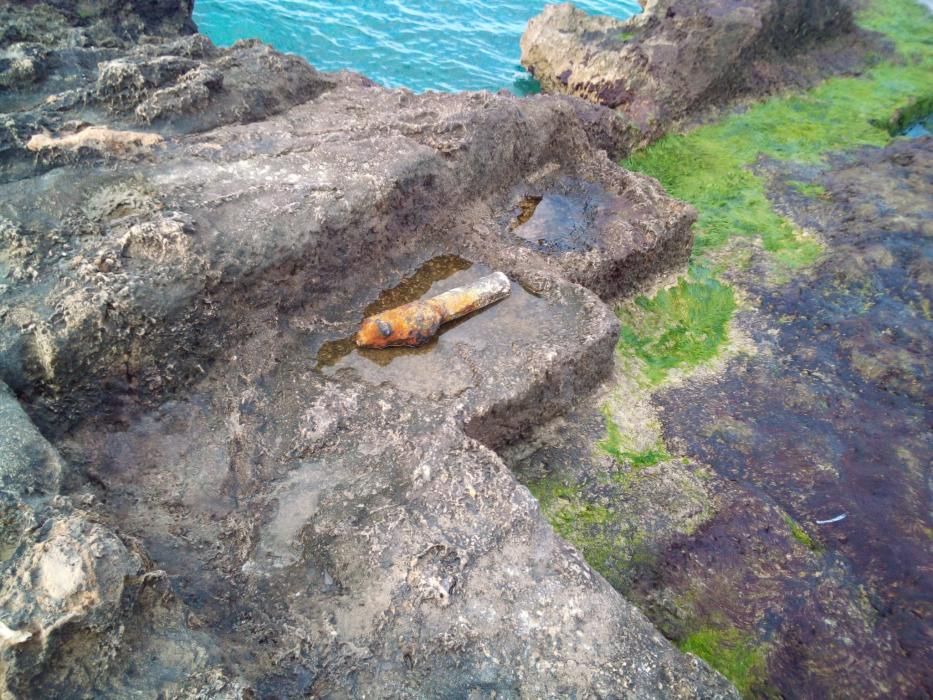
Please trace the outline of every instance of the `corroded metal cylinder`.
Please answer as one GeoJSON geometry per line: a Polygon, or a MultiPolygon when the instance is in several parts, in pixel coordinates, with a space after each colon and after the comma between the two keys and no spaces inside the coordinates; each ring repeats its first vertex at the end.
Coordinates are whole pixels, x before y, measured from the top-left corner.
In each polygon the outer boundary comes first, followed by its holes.
{"type": "Polygon", "coordinates": [[[474,312],[508,296],[511,289],[511,283],[504,273],[497,272],[480,279],[469,285],[452,289],[428,300],[419,300],[372,316],[364,320],[355,338],[358,347],[381,348],[396,346],[416,346],[424,344],[436,335],[441,325],[474,312]]]}

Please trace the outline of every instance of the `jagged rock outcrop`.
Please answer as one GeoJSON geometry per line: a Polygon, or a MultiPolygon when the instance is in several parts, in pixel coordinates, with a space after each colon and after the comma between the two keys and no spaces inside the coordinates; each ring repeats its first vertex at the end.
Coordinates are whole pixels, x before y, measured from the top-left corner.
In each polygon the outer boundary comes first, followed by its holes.
{"type": "Polygon", "coordinates": [[[92,494],[84,493],[73,499],[55,494],[67,476],[60,452],[40,435],[10,392],[0,385],[0,572],[0,697],[76,697],[87,693],[155,695],[208,668],[208,660],[217,657],[209,637],[186,624],[190,614],[176,596],[165,572],[156,568],[137,540],[121,536],[101,521],[92,494]],[[141,659],[152,666],[141,673],[137,670],[141,659]]]}
{"type": "Polygon", "coordinates": [[[68,0],[24,0],[16,4],[32,13],[44,13],[41,22],[54,13],[60,16],[68,26],[91,32],[90,36],[98,43],[117,42],[132,42],[144,36],[172,37],[181,34],[191,34],[197,30],[192,20],[193,0],[88,0],[78,3],[68,0]]]}
{"type": "Polygon", "coordinates": [[[647,3],[643,13],[625,22],[604,16],[591,16],[568,3],[547,6],[541,14],[530,21],[521,42],[523,63],[549,92],[573,94],[620,111],[650,138],[656,138],[674,121],[707,104],[733,97],[753,81],[760,63],[781,59],[824,38],[852,29],[851,11],[845,0],[756,0],[747,3],[728,0],[653,0],[647,3]]]}
{"type": "Polygon", "coordinates": [[[103,19],[92,25],[67,26],[71,16],[41,4],[33,8],[0,7],[0,25],[24,27],[15,31],[8,30],[0,47],[0,86],[7,88],[0,96],[0,108],[4,113],[0,128],[0,162],[5,166],[4,180],[31,176],[36,162],[43,168],[73,162],[83,155],[105,159],[117,156],[115,140],[88,139],[69,148],[41,148],[34,138],[48,140],[66,134],[74,141],[83,130],[105,126],[112,131],[135,132],[157,128],[162,132],[183,133],[202,131],[225,124],[255,121],[306,101],[333,87],[334,83],[297,57],[278,53],[257,41],[242,41],[227,49],[216,49],[204,35],[172,33],[163,39],[147,35],[137,43],[119,29],[125,15],[109,28],[120,38],[103,42],[91,29],[102,26],[103,19]],[[52,27],[48,32],[32,30],[44,17],[52,27]]]}
{"type": "Polygon", "coordinates": [[[26,696],[38,693],[57,695],[69,692],[66,676],[78,687],[93,687],[95,677],[106,675],[108,658],[120,644],[120,632],[115,629],[127,580],[142,572],[142,561],[130,553],[114,534],[80,516],[43,513],[41,533],[20,545],[22,553],[5,572],[0,597],[0,608],[3,612],[2,666],[4,671],[5,695],[26,696]],[[69,657],[66,665],[60,657],[69,657]]]}
{"type": "Polygon", "coordinates": [[[0,108],[0,377],[10,387],[0,407],[12,419],[15,464],[3,464],[0,614],[2,695],[220,697],[505,695],[510,696],[735,697],[734,688],[702,662],[675,649],[550,529],[530,495],[493,451],[585,396],[607,372],[619,325],[604,300],[624,294],[688,258],[694,212],[666,195],[655,181],[618,170],[604,153],[629,136],[625,122],[607,110],[559,96],[521,100],[500,94],[422,95],[379,88],[357,75],[326,75],[253,41],[220,50],[189,29],[187,4],[100,3],[78,18],[62,3],[4,5],[0,108]],[[432,346],[367,356],[345,342],[368,307],[437,293],[496,268],[509,274],[513,288],[508,300],[448,328],[432,346]]]}

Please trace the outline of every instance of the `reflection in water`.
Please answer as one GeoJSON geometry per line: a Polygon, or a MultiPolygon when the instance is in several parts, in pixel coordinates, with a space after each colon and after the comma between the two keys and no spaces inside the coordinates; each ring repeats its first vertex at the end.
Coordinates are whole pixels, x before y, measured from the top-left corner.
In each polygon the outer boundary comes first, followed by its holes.
{"type": "Polygon", "coordinates": [[[510,226],[510,230],[514,230],[515,228],[528,222],[534,214],[543,197],[539,196],[531,196],[530,195],[522,198],[518,204],[518,214],[510,226]]]}
{"type": "Polygon", "coordinates": [[[901,135],[911,138],[920,138],[933,135],[933,114],[927,114],[924,118],[917,121],[908,126],[901,135]]]}
{"type": "Polygon", "coordinates": [[[324,343],[318,353],[316,369],[320,370],[338,364],[342,359],[355,352],[366,359],[380,366],[386,366],[399,357],[426,354],[432,351],[436,345],[438,337],[464,319],[459,319],[454,322],[443,326],[435,338],[423,345],[415,347],[401,346],[393,346],[382,349],[364,348],[357,348],[353,336],[324,343]]]}
{"type": "Polygon", "coordinates": [[[364,310],[364,317],[368,317],[419,299],[425,295],[436,282],[443,281],[458,272],[468,269],[474,264],[456,255],[442,255],[427,261],[413,274],[401,281],[397,286],[382,292],[375,301],[368,305],[364,310]]]}

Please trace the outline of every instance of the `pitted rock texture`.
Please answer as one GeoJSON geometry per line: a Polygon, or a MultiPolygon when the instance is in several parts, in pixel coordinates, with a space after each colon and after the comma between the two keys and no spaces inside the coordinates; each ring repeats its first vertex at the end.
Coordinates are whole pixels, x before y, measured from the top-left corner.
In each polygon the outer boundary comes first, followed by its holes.
{"type": "Polygon", "coordinates": [[[87,0],[80,2],[69,0],[21,0],[10,2],[5,0],[0,6],[3,16],[3,32],[0,36],[0,44],[33,40],[49,46],[66,37],[76,40],[85,35],[89,41],[105,46],[124,45],[145,36],[173,37],[196,32],[192,18],[193,0],[87,0]]]}
{"type": "MultiPolygon", "coordinates": [[[[243,325],[244,307],[278,307],[285,313],[299,300],[314,297],[321,315],[344,326],[359,321],[348,298],[389,285],[431,256],[454,253],[498,267],[534,288],[545,289],[563,275],[609,299],[688,259],[694,210],[668,197],[653,179],[621,171],[590,143],[587,128],[568,98],[521,99],[490,94],[419,95],[376,88],[360,78],[343,77],[338,86],[277,116],[188,136],[167,134],[144,152],[70,153],[68,161],[18,160],[9,171],[27,167],[39,172],[0,184],[4,202],[1,234],[10,242],[5,257],[4,318],[0,323],[1,373],[11,388],[28,396],[38,414],[60,425],[79,409],[69,404],[125,387],[174,385],[203,370],[224,340],[216,328],[243,325]],[[609,206],[594,227],[597,242],[585,252],[536,250],[510,227],[510,212],[524,191],[550,191],[562,177],[577,178],[618,206],[609,206]],[[167,357],[181,344],[187,348],[184,357],[167,357]],[[34,207],[36,192],[42,192],[43,207],[34,207]]],[[[554,220],[551,229],[570,237],[576,223],[554,220]]]]}
{"type": "Polygon", "coordinates": [[[58,492],[63,469],[61,458],[36,428],[15,397],[4,384],[0,381],[0,488],[21,496],[36,495],[53,495],[58,492]]]}
{"type": "Polygon", "coordinates": [[[456,695],[480,691],[540,697],[593,693],[638,697],[730,696],[728,687],[695,661],[679,655],[569,547],[552,533],[531,497],[494,453],[467,437],[445,409],[392,389],[323,378],[284,343],[269,336],[237,350],[236,377],[221,365],[189,394],[136,418],[126,430],[95,423],[71,435],[67,452],[74,461],[94,465],[95,480],[106,486],[106,509],[128,533],[137,534],[175,582],[180,596],[224,650],[227,667],[243,675],[260,696],[330,695],[350,698],[370,693],[392,697],[456,695]],[[126,469],[133,462],[145,465],[140,472],[126,469]]]}
{"type": "MultiPolygon", "coordinates": [[[[4,166],[3,180],[29,177],[35,173],[35,160],[44,169],[86,158],[113,159],[125,155],[111,144],[91,141],[74,150],[31,148],[30,138],[80,134],[88,126],[123,131],[151,131],[153,126],[170,133],[203,131],[225,124],[258,120],[308,100],[331,88],[334,83],[299,58],[279,53],[257,41],[242,41],[227,49],[219,49],[201,34],[179,34],[169,14],[150,3],[137,3],[143,16],[163,18],[164,22],[151,27],[130,6],[110,9],[91,3],[81,12],[82,22],[74,25],[71,11],[50,3],[0,3],[0,74],[0,114],[0,161],[4,166]],[[101,16],[91,22],[95,10],[101,16]]],[[[190,4],[167,2],[190,24],[190,4]]]]}
{"type": "MultiPolygon", "coordinates": [[[[326,75],[253,41],[222,50],[187,29],[185,6],[101,13],[78,19],[59,3],[4,6],[0,104],[0,377],[11,389],[0,396],[15,433],[1,493],[0,694],[66,697],[379,697],[497,696],[736,697],[734,689],[700,660],[681,654],[550,529],[531,496],[493,451],[586,396],[605,377],[618,321],[604,303],[687,259],[694,211],[666,196],[655,180],[619,171],[605,154],[630,138],[630,128],[613,112],[566,97],[517,98],[491,94],[423,95],[380,89],[358,75],[326,75]],[[528,306],[465,319],[442,339],[451,362],[432,370],[436,346],[405,358],[406,372],[361,365],[318,368],[319,350],[353,333],[368,304],[437,256],[452,256],[508,274],[528,306]],[[556,193],[570,179],[600,212],[588,222],[586,251],[540,248],[516,233],[510,213],[523,196],[556,193]],[[38,460],[45,470],[22,476],[38,460]]],[[[575,239],[576,218],[554,219],[557,238],[575,239]]]]}
{"type": "Polygon", "coordinates": [[[84,697],[91,693],[113,697],[152,696],[160,689],[170,692],[193,674],[204,671],[215,654],[209,637],[197,630],[189,611],[177,600],[165,571],[155,569],[135,540],[125,540],[97,520],[96,515],[59,496],[30,510],[28,515],[15,553],[3,563],[3,582],[0,586],[0,697],[84,697]]]}
{"type": "Polygon", "coordinates": [[[521,40],[523,65],[531,71],[548,92],[573,94],[620,111],[647,139],[656,138],[672,123],[700,107],[741,93],[769,72],[760,63],[778,62],[819,40],[852,30],[851,11],[845,0],[757,0],[737,3],[730,0],[651,0],[642,13],[627,21],[589,15],[570,4],[550,5],[530,22],[521,40]]]}

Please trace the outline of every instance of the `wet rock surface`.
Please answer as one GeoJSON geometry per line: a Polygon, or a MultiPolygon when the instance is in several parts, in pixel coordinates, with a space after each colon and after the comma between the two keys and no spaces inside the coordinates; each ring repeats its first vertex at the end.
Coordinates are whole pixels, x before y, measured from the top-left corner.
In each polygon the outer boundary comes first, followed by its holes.
{"type": "MultiPolygon", "coordinates": [[[[848,672],[846,686],[852,694],[911,695],[930,687],[928,631],[931,580],[925,563],[929,557],[929,471],[930,441],[929,360],[933,330],[930,319],[930,237],[933,232],[931,138],[895,141],[891,146],[837,157],[830,168],[783,170],[775,179],[773,196],[799,224],[819,232],[829,246],[828,254],[811,275],[777,290],[760,289],[762,311],[776,320],[777,335],[760,343],[772,350],[731,366],[720,381],[703,387],[704,413],[702,419],[690,411],[697,389],[675,390],[662,399],[662,412],[672,437],[729,478],[767,492],[802,523],[813,523],[810,531],[833,557],[844,559],[858,584],[849,584],[853,597],[861,587],[872,635],[846,634],[855,647],[869,639],[879,647],[858,657],[884,660],[864,674],[848,672]],[[825,195],[807,200],[784,182],[801,177],[825,187],[825,195]],[[818,525],[843,513],[845,520],[818,525]]],[[[792,677],[800,659],[789,652],[781,671],[792,677]]],[[[838,635],[840,630],[813,623],[810,635],[838,635]]]]}
{"type": "MultiPolygon", "coordinates": [[[[454,414],[464,417],[466,432],[488,446],[498,447],[522,437],[528,427],[563,410],[605,378],[607,371],[606,357],[611,355],[618,332],[618,322],[608,309],[577,287],[557,282],[536,295],[513,282],[511,294],[493,306],[446,326],[436,341],[420,348],[398,348],[381,351],[350,348],[346,339],[324,348],[319,355],[319,367],[325,376],[350,377],[370,385],[387,385],[401,392],[450,406],[454,414]],[[576,350],[570,355],[555,348],[563,344],[576,350]]],[[[419,298],[426,299],[489,274],[488,267],[454,258],[452,271],[448,262],[447,275],[433,284],[419,298]]],[[[406,281],[417,280],[425,274],[419,271],[406,281]]],[[[392,300],[413,301],[396,293],[392,300]]]]}
{"type": "Polygon", "coordinates": [[[771,0],[738,3],[727,0],[651,0],[642,13],[626,21],[600,16],[591,16],[569,4],[551,5],[530,22],[522,40],[522,61],[548,92],[572,94],[617,110],[646,141],[656,138],[667,130],[673,121],[694,115],[700,108],[731,101],[743,93],[761,93],[781,86],[805,84],[824,74],[859,68],[862,40],[852,32],[851,7],[843,0],[822,0],[814,2],[771,0]]]}
{"type": "MultiPolygon", "coordinates": [[[[623,181],[613,188],[606,188],[597,178],[587,179],[564,176],[530,184],[521,189],[522,197],[510,212],[514,215],[508,226],[512,234],[522,240],[524,246],[539,253],[558,274],[588,287],[608,301],[630,294],[654,278],[658,269],[668,269],[686,263],[692,246],[691,226],[696,216],[692,208],[680,206],[662,208],[654,193],[637,193],[623,181]]],[[[617,175],[606,172],[607,180],[616,179],[617,175]]]]}
{"type": "Polygon", "coordinates": [[[709,650],[734,664],[739,648],[746,692],[758,696],[915,697],[929,690],[929,496],[929,358],[931,344],[929,257],[931,221],[930,137],[834,156],[825,164],[804,166],[762,159],[756,169],[768,178],[770,198],[781,211],[826,242],[827,250],[817,267],[791,281],[768,283],[759,253],[746,268],[734,268],[729,279],[756,300],[738,314],[731,334],[745,339],[712,366],[647,393],[633,382],[625,365],[591,401],[545,426],[522,445],[502,452],[506,461],[539,498],[550,520],[614,586],[640,607],[668,637],[689,648],[691,639],[723,640],[709,650]],[[613,429],[634,442],[610,446],[613,429]]]}
{"type": "MultiPolygon", "coordinates": [[[[380,89],[357,75],[325,75],[255,42],[218,50],[190,29],[190,6],[100,2],[79,18],[61,3],[3,5],[0,171],[0,367],[3,432],[0,628],[3,691],[14,695],[207,697],[502,696],[735,697],[734,689],[703,662],[679,652],[551,529],[533,499],[495,452],[590,393],[606,376],[618,326],[604,302],[686,260],[694,212],[666,195],[654,180],[618,170],[602,150],[626,133],[612,113],[565,98],[425,94],[380,89]],[[513,296],[488,311],[461,320],[432,346],[376,362],[354,355],[321,362],[387,289],[414,298],[494,268],[513,279],[513,296]],[[554,192],[565,182],[587,183],[573,192],[600,205],[586,248],[537,249],[510,226],[513,208],[524,196],[554,192]],[[460,262],[425,286],[419,270],[440,256],[460,262]]],[[[574,239],[577,219],[554,217],[552,234],[574,239]]]]}

